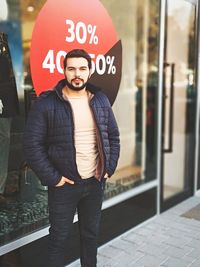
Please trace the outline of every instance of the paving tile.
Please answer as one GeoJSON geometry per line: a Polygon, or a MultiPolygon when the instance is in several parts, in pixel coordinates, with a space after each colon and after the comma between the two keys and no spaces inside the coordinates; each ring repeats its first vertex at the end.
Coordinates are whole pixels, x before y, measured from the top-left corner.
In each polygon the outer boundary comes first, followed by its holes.
{"type": "Polygon", "coordinates": [[[131,266],[132,263],[137,261],[138,260],[145,255],[140,252],[133,252],[132,254],[127,256],[127,253],[125,252],[121,252],[121,253],[112,258],[109,259],[107,258],[98,257],[98,267],[107,266],[105,267],[111,266],[109,267],[122,266],[131,266]]]}
{"type": "Polygon", "coordinates": [[[99,254],[105,256],[103,257],[111,258],[116,257],[114,256],[121,254],[119,253],[123,253],[122,252],[120,248],[113,247],[112,245],[108,245],[105,249],[105,246],[104,249],[100,250],[99,249],[99,254]]]}
{"type": "Polygon", "coordinates": [[[155,267],[160,265],[167,260],[167,258],[164,254],[162,257],[158,257],[149,255],[146,255],[136,262],[136,263],[141,265],[139,266],[143,266],[144,265],[146,267],[155,267]]]}
{"type": "Polygon", "coordinates": [[[151,230],[147,228],[140,228],[136,230],[136,233],[143,236],[148,237],[152,235],[153,234],[152,230],[151,230]]]}
{"type": "MultiPolygon", "coordinates": [[[[172,246],[173,247],[182,248],[186,245],[189,245],[192,241],[192,239],[188,237],[170,237],[163,242],[165,243],[172,246]]],[[[200,244],[200,239],[199,242],[200,244]]]]}
{"type": "Polygon", "coordinates": [[[199,267],[200,265],[200,260],[195,260],[192,264],[187,267],[199,267]]]}
{"type": "Polygon", "coordinates": [[[188,263],[188,265],[189,267],[191,263],[192,264],[195,260],[196,261],[195,259],[186,255],[182,258],[183,261],[188,263]]]}
{"type": "MultiPolygon", "coordinates": [[[[192,234],[189,233],[192,233],[188,231],[187,234],[184,230],[176,229],[170,229],[166,231],[165,234],[166,235],[169,237],[179,238],[184,236],[184,237],[188,238],[186,237],[191,237],[192,234]]],[[[193,235],[192,237],[194,237],[193,235]]],[[[188,241],[189,243],[189,240],[188,241]]]]}
{"type": "Polygon", "coordinates": [[[182,258],[190,253],[192,249],[188,247],[179,248],[171,246],[167,248],[163,253],[163,254],[167,254],[165,255],[171,256],[175,258],[182,258]]]}
{"type": "Polygon", "coordinates": [[[194,248],[194,250],[193,248],[191,252],[186,255],[195,259],[199,259],[200,257],[200,248],[194,248]]]}
{"type": "Polygon", "coordinates": [[[144,246],[137,249],[137,251],[139,251],[147,255],[151,255],[154,256],[159,257],[160,254],[161,256],[166,249],[166,247],[158,246],[157,246],[153,244],[148,244],[144,246]]]}
{"type": "Polygon", "coordinates": [[[194,239],[192,240],[191,241],[191,242],[187,244],[189,246],[193,248],[198,248],[196,249],[200,248],[200,240],[194,239]]]}
{"type": "Polygon", "coordinates": [[[174,258],[170,258],[168,259],[162,264],[159,266],[166,267],[188,267],[188,262],[184,261],[180,259],[174,258]]]}
{"type": "Polygon", "coordinates": [[[120,249],[127,252],[127,253],[131,253],[134,250],[138,248],[137,244],[133,242],[128,240],[124,240],[121,238],[122,239],[118,239],[115,243],[114,241],[110,246],[111,246],[117,249],[120,249]]]}
{"type": "Polygon", "coordinates": [[[146,238],[144,236],[138,235],[139,234],[133,232],[133,233],[128,234],[121,237],[123,240],[131,241],[132,242],[138,246],[139,245],[141,245],[145,243],[146,242],[146,238]]]}

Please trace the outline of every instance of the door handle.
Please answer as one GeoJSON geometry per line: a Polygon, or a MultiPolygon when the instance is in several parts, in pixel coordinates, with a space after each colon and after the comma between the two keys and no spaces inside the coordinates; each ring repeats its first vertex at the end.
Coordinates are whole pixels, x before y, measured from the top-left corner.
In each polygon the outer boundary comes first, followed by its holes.
{"type": "MultiPolygon", "coordinates": [[[[163,152],[166,153],[172,153],[173,151],[173,130],[174,110],[174,85],[175,67],[175,63],[164,63],[164,69],[166,72],[166,68],[169,67],[170,67],[170,86],[169,93],[167,96],[166,91],[166,77],[164,77],[164,115],[163,117],[165,121],[166,117],[166,112],[168,112],[167,117],[168,121],[167,122],[167,129],[165,128],[166,124],[164,120],[164,124],[165,123],[163,127],[164,127],[163,135],[164,140],[163,145],[163,152]],[[166,134],[166,130],[168,130],[168,137],[167,142],[165,142],[166,134]],[[167,100],[168,102],[168,107],[166,104],[167,100]]],[[[164,74],[165,75],[166,75],[165,71],[164,74]]]]}

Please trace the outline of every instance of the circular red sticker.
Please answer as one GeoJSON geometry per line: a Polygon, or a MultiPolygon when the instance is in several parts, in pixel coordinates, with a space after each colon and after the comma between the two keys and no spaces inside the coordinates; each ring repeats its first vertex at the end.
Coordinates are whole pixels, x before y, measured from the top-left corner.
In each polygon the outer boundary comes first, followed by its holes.
{"type": "Polygon", "coordinates": [[[48,0],[41,10],[37,18],[32,37],[30,56],[30,60],[31,72],[34,88],[37,94],[54,87],[59,80],[64,78],[63,73],[63,59],[67,52],[73,49],[78,48],[84,49],[91,55],[92,61],[92,70],[93,74],[90,80],[90,82],[101,88],[107,95],[112,104],[117,96],[121,78],[122,58],[122,49],[121,42],[118,38],[110,16],[99,0],[61,0],[57,1],[53,0],[48,0]]]}

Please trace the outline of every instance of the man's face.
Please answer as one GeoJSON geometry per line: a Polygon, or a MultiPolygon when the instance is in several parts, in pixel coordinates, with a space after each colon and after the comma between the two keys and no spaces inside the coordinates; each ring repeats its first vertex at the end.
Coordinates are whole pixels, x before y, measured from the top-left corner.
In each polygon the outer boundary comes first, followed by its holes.
{"type": "Polygon", "coordinates": [[[68,87],[73,90],[78,91],[79,91],[85,88],[89,78],[90,78],[91,74],[91,70],[90,72],[88,65],[88,61],[85,58],[81,57],[79,58],[68,58],[67,61],[67,65],[64,71],[64,74],[66,79],[67,87],[68,87]]]}

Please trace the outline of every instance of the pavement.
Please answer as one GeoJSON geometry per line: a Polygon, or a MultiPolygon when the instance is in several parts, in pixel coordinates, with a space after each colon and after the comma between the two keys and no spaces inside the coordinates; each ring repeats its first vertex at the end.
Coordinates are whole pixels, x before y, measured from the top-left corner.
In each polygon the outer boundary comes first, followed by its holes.
{"type": "MultiPolygon", "coordinates": [[[[98,249],[98,262],[97,267],[155,267],[159,266],[166,267],[200,267],[200,197],[196,196],[193,196],[174,207],[161,214],[154,217],[105,244],[98,249]]],[[[80,267],[80,262],[77,260],[66,267],[80,267]]]]}

